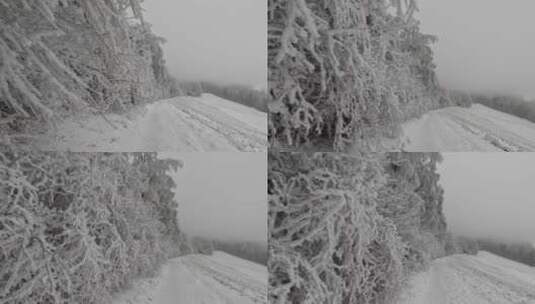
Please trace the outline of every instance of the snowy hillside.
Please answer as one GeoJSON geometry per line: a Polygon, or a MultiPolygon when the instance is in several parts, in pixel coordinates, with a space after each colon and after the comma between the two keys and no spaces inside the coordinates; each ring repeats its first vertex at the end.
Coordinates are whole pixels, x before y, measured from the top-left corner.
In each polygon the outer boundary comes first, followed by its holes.
{"type": "Polygon", "coordinates": [[[267,267],[254,263],[220,252],[214,252],[212,256],[204,255],[189,255],[169,260],[164,266],[158,278],[147,279],[136,282],[132,288],[114,299],[113,304],[169,304],[173,303],[188,304],[198,304],[202,303],[217,304],[244,304],[267,303],[267,267]]]}
{"type": "Polygon", "coordinates": [[[403,124],[404,135],[404,150],[414,152],[441,151],[445,152],[464,151],[535,151],[535,124],[527,120],[494,110],[479,104],[474,104],[469,108],[451,107],[429,112],[419,119],[403,124]]]}
{"type": "Polygon", "coordinates": [[[495,303],[522,304],[535,303],[535,268],[522,264],[485,252],[479,252],[478,256],[462,255],[455,255],[435,260],[428,271],[419,274],[412,278],[410,290],[403,295],[399,304],[478,304],[495,303]]]}
{"type": "Polygon", "coordinates": [[[107,114],[103,116],[75,117],[64,122],[53,131],[49,132],[39,146],[46,150],[99,151],[251,151],[262,151],[266,150],[267,115],[259,111],[218,97],[210,94],[203,94],[202,97],[177,97],[148,104],[141,108],[134,109],[125,115],[107,114]]]}

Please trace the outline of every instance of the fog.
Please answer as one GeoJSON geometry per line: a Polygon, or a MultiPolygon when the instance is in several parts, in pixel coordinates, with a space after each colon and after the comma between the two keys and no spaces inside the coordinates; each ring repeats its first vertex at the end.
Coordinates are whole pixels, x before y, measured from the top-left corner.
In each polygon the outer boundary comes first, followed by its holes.
{"type": "Polygon", "coordinates": [[[206,80],[229,84],[241,84],[259,87],[265,87],[267,82],[267,1],[248,0],[158,0],[144,2],[145,17],[153,26],[153,31],[158,35],[163,37],[168,41],[163,46],[168,67],[173,75],[180,80],[206,80]]]}
{"type": "Polygon", "coordinates": [[[517,94],[526,98],[535,100],[535,37],[534,33],[535,25],[535,19],[532,15],[535,11],[535,0],[515,0],[511,1],[497,0],[418,0],[420,11],[418,15],[423,32],[439,36],[439,42],[434,45],[438,76],[443,85],[450,88],[478,91],[486,91],[517,94]]]}
{"type": "Polygon", "coordinates": [[[457,234],[478,237],[491,237],[505,240],[524,241],[535,241],[535,203],[534,198],[535,164],[535,153],[443,153],[444,161],[439,165],[440,182],[445,191],[444,211],[447,219],[449,230],[457,234]]]}
{"type": "Polygon", "coordinates": [[[162,153],[159,157],[179,159],[184,162],[184,167],[172,176],[178,185],[175,197],[179,203],[178,214],[179,224],[181,229],[191,236],[198,236],[223,240],[253,241],[267,243],[267,188],[266,184],[267,168],[267,158],[266,153],[204,153],[162,153]]]}

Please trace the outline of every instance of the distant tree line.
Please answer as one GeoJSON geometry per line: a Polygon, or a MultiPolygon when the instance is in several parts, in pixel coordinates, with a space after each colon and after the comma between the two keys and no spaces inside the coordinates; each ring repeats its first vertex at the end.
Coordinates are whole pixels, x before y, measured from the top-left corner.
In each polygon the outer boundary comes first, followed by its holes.
{"type": "Polygon", "coordinates": [[[529,101],[519,96],[500,94],[482,94],[470,93],[459,91],[449,91],[449,97],[453,105],[468,107],[475,103],[481,104],[493,109],[506,113],[535,122],[535,101],[529,101]]]}
{"type": "Polygon", "coordinates": [[[478,239],[477,242],[479,250],[484,250],[503,257],[531,266],[535,267],[535,248],[533,244],[526,243],[520,242],[505,242],[497,240],[489,239],[478,239]]]}
{"type": "Polygon", "coordinates": [[[202,81],[200,82],[183,82],[179,83],[183,93],[190,96],[199,96],[203,93],[209,93],[228,100],[239,103],[246,106],[251,107],[263,112],[267,112],[268,95],[265,91],[257,90],[245,85],[227,85],[219,84],[212,82],[202,81]]]}
{"type": "Polygon", "coordinates": [[[473,95],[473,102],[476,103],[482,104],[488,107],[526,119],[532,122],[535,122],[535,101],[528,101],[523,98],[517,96],[507,95],[496,95],[492,96],[484,95],[473,95]]]}
{"type": "Polygon", "coordinates": [[[179,87],[180,85],[181,90],[186,96],[199,97],[204,93],[201,84],[201,82],[187,81],[178,82],[179,87]]]}
{"type": "Polygon", "coordinates": [[[258,242],[242,241],[227,241],[198,237],[193,237],[191,243],[192,253],[211,254],[215,251],[222,251],[235,256],[254,262],[264,265],[267,265],[268,255],[267,245],[258,242]]]}
{"type": "Polygon", "coordinates": [[[446,243],[445,248],[447,255],[458,254],[464,254],[477,255],[479,248],[477,240],[461,236],[455,236],[448,232],[446,239],[446,243]]]}
{"type": "Polygon", "coordinates": [[[259,90],[254,89],[250,87],[243,85],[224,85],[218,84],[211,82],[201,82],[201,88],[204,93],[209,93],[220,97],[229,100],[251,107],[263,112],[267,112],[268,96],[267,92],[259,90]]]}
{"type": "Polygon", "coordinates": [[[228,253],[244,259],[258,263],[263,265],[267,265],[268,255],[267,244],[264,244],[252,242],[224,241],[214,241],[214,249],[228,253]]]}
{"type": "Polygon", "coordinates": [[[462,236],[453,236],[449,233],[446,244],[446,254],[458,254],[456,253],[476,255],[480,251],[486,251],[503,257],[515,261],[531,266],[535,267],[535,245],[525,242],[517,242],[503,241],[487,238],[482,239],[462,236]]]}
{"type": "Polygon", "coordinates": [[[447,91],[447,94],[452,106],[469,107],[473,104],[473,96],[470,94],[462,91],[454,90],[451,90],[447,91]]]}

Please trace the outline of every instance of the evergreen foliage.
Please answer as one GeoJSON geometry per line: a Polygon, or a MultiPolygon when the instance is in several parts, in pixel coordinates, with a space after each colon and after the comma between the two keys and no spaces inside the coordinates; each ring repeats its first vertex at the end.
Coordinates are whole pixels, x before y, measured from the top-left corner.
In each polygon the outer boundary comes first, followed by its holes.
{"type": "Polygon", "coordinates": [[[180,165],[178,161],[157,159],[155,153],[55,153],[19,151],[5,147],[0,155],[0,254],[0,303],[51,303],[108,303],[111,293],[125,287],[135,276],[152,274],[167,257],[178,254],[178,247],[184,238],[176,222],[176,205],[171,190],[175,185],[167,174],[168,170],[177,170],[180,165]]]}
{"type": "Polygon", "coordinates": [[[173,81],[167,74],[160,45],[162,40],[151,32],[150,27],[143,19],[140,0],[94,0],[90,1],[70,0],[0,0],[0,129],[4,129],[4,133],[25,133],[29,127],[84,111],[100,113],[115,110],[122,110],[135,104],[171,95],[173,81]]]}
{"type": "Polygon", "coordinates": [[[499,111],[506,113],[535,122],[535,101],[528,101],[523,98],[518,96],[508,95],[492,95],[476,94],[472,94],[473,103],[478,103],[499,111]]]}
{"type": "Polygon", "coordinates": [[[456,244],[457,253],[464,254],[476,255],[478,253],[479,247],[478,243],[476,240],[466,237],[460,236],[458,236],[453,239],[456,244]]]}
{"type": "Polygon", "coordinates": [[[388,153],[386,159],[385,172],[389,178],[385,188],[380,191],[379,196],[378,211],[384,216],[393,221],[397,228],[397,231],[404,241],[406,245],[405,261],[411,270],[427,265],[432,259],[445,255],[444,247],[446,240],[446,221],[442,212],[443,196],[443,190],[440,186],[436,163],[442,159],[439,153],[388,153]]]}
{"type": "Polygon", "coordinates": [[[269,241],[269,295],[271,303],[386,303],[395,298],[408,273],[424,266],[430,259],[444,254],[445,221],[442,212],[442,190],[437,183],[436,163],[440,158],[438,154],[368,154],[359,157],[329,153],[269,153],[268,185],[269,207],[268,221],[269,241]]]}
{"type": "Polygon", "coordinates": [[[270,105],[269,136],[272,145],[306,151],[311,146],[324,148],[328,150],[344,151],[355,145],[361,151],[378,150],[384,138],[395,138],[400,135],[400,122],[442,105],[443,100],[434,74],[433,54],[429,45],[436,38],[421,33],[413,14],[417,9],[415,0],[348,0],[320,1],[298,0],[268,0],[268,80],[272,101],[270,105]]]}

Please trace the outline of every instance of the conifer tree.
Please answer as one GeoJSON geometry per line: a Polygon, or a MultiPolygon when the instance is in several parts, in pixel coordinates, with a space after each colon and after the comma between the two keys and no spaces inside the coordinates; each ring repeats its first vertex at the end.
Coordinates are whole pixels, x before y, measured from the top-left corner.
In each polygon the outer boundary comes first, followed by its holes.
{"type": "Polygon", "coordinates": [[[177,224],[175,215],[177,206],[170,194],[174,185],[168,178],[169,170],[176,170],[179,164],[175,161],[157,159],[154,153],[56,153],[22,151],[2,146],[0,157],[0,253],[0,303],[63,303],[108,303],[112,292],[120,290],[138,275],[153,273],[166,258],[177,254],[185,238],[177,224]]]}
{"type": "Polygon", "coordinates": [[[172,83],[165,68],[160,45],[162,41],[150,31],[150,25],[143,20],[139,0],[97,0],[91,1],[69,0],[1,0],[0,5],[0,120],[0,128],[9,133],[23,133],[29,128],[83,111],[100,113],[112,110],[124,109],[134,104],[167,96],[170,92],[172,83]]]}
{"type": "Polygon", "coordinates": [[[343,151],[355,146],[361,151],[376,150],[384,137],[394,138],[400,134],[400,121],[438,106],[437,89],[431,50],[428,45],[435,38],[420,33],[418,23],[413,17],[417,8],[414,0],[381,0],[377,1],[361,0],[307,1],[268,0],[268,79],[272,101],[270,105],[269,135],[271,144],[277,146],[288,146],[299,150],[308,149],[312,146],[330,150],[343,151]]]}
{"type": "Polygon", "coordinates": [[[442,209],[442,190],[438,184],[435,164],[441,157],[437,154],[399,153],[352,156],[335,153],[286,153],[269,153],[268,183],[269,211],[268,215],[269,247],[269,297],[271,303],[388,303],[396,298],[409,273],[426,266],[431,259],[443,255],[445,250],[445,224],[442,209]]]}

